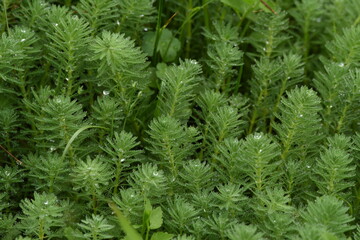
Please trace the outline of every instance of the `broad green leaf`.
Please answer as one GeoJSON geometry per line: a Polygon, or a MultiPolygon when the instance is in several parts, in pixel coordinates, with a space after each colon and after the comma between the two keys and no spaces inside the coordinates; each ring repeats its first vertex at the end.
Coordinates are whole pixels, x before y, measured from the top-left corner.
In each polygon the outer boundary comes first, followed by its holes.
{"type": "Polygon", "coordinates": [[[130,240],[143,240],[140,234],[132,227],[130,222],[122,213],[117,206],[113,203],[109,203],[110,208],[114,211],[118,219],[118,222],[121,227],[125,233],[126,235],[127,236],[123,239],[130,240]]]}
{"type": "Polygon", "coordinates": [[[151,213],[150,218],[150,229],[155,229],[160,228],[163,222],[162,215],[162,209],[160,207],[156,207],[151,213]]]}
{"type": "Polygon", "coordinates": [[[154,233],[151,238],[151,240],[171,240],[174,235],[172,234],[167,233],[163,232],[156,232],[158,233],[154,233]]]}
{"type": "MultiPolygon", "coordinates": [[[[159,40],[158,49],[157,49],[161,56],[164,62],[170,62],[175,60],[181,48],[181,44],[179,40],[175,37],[173,35],[171,31],[167,29],[163,29],[159,40]]],[[[149,32],[144,35],[142,48],[145,53],[149,56],[153,55],[155,40],[155,36],[156,36],[155,32],[149,32]]]]}
{"type": "Polygon", "coordinates": [[[147,217],[148,216],[152,213],[152,207],[150,201],[147,199],[145,200],[144,213],[147,217]]]}

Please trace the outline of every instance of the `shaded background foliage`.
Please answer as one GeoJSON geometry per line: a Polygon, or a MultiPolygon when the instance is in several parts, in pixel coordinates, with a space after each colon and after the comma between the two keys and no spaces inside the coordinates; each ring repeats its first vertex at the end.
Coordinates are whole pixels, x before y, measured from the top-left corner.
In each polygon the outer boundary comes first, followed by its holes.
{"type": "Polygon", "coordinates": [[[0,23],[0,235],[4,239],[177,239],[360,239],[359,218],[359,155],[360,51],[359,1],[325,0],[278,1],[192,0],[177,1],[151,0],[81,0],[77,1],[3,0],[1,4],[0,23]]]}

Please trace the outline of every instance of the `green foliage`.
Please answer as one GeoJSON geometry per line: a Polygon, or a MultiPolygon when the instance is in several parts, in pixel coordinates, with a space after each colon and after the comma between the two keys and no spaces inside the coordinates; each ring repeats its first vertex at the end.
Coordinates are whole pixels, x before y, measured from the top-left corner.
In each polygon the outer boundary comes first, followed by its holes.
{"type": "Polygon", "coordinates": [[[117,31],[124,31],[130,36],[136,39],[138,38],[139,32],[147,31],[145,26],[150,23],[151,23],[155,20],[154,17],[155,11],[154,4],[154,0],[120,0],[118,7],[120,18],[116,21],[117,27],[117,31]]]}
{"type": "Polygon", "coordinates": [[[359,38],[358,37],[360,33],[360,27],[356,26],[344,29],[342,34],[336,34],[333,41],[329,42],[326,46],[328,50],[331,55],[334,62],[338,62],[342,66],[358,67],[358,64],[360,55],[358,54],[358,50],[360,46],[359,38]]]}
{"type": "Polygon", "coordinates": [[[99,137],[101,142],[103,140],[105,133],[109,132],[111,136],[115,131],[121,130],[124,117],[123,110],[121,105],[116,98],[108,96],[111,92],[104,90],[103,93],[104,96],[98,97],[96,101],[92,106],[93,111],[91,115],[93,119],[92,121],[95,125],[100,126],[104,128],[99,137]]]}
{"type": "Polygon", "coordinates": [[[323,195],[325,196],[317,198],[315,202],[310,202],[307,207],[305,211],[300,214],[304,220],[304,222],[312,225],[317,226],[320,228],[324,228],[328,231],[339,236],[343,236],[342,234],[354,228],[354,227],[348,224],[354,219],[347,214],[347,207],[343,206],[343,202],[339,200],[332,196],[323,195]]]}
{"type": "Polygon", "coordinates": [[[198,79],[197,75],[201,74],[201,68],[197,61],[191,60],[187,60],[183,62],[181,61],[179,66],[170,66],[157,73],[161,81],[160,91],[158,97],[157,111],[156,113],[157,117],[162,115],[172,117],[178,119],[182,121],[186,121],[189,117],[191,113],[190,105],[195,95],[194,89],[198,83],[198,79]]]}
{"type": "Polygon", "coordinates": [[[164,167],[169,170],[173,178],[176,178],[178,174],[178,169],[187,158],[191,156],[196,148],[196,142],[198,139],[198,132],[195,128],[182,126],[179,121],[171,117],[166,116],[162,116],[152,121],[149,126],[150,130],[149,131],[150,139],[146,140],[152,145],[149,148],[150,151],[157,156],[157,162],[160,166],[164,167]]]}
{"type": "Polygon", "coordinates": [[[90,0],[92,1],[81,0],[76,7],[73,7],[81,17],[87,20],[88,23],[93,34],[97,34],[103,30],[108,30],[114,27],[114,23],[115,19],[119,17],[116,9],[118,5],[115,1],[109,0],[90,0]]]}
{"type": "MultiPolygon", "coordinates": [[[[32,110],[27,117],[33,121],[37,131],[33,131],[34,139],[39,148],[43,148],[52,152],[58,150],[63,150],[71,137],[79,127],[83,125],[86,114],[83,110],[81,105],[74,100],[72,100],[67,96],[59,95],[49,99],[52,92],[49,88],[44,88],[39,93],[33,92],[34,98],[32,102],[28,101],[24,102],[27,108],[32,110]]],[[[77,146],[73,144],[70,156],[71,163],[74,164],[73,159],[73,149],[77,146]]],[[[85,136],[84,136],[83,135],[75,141],[78,145],[85,136]]]]}
{"type": "Polygon", "coordinates": [[[243,239],[255,240],[259,240],[263,239],[262,236],[263,234],[257,232],[257,228],[254,226],[242,224],[236,224],[238,225],[234,225],[231,230],[229,230],[227,234],[230,240],[243,239]]]}
{"type": "Polygon", "coordinates": [[[326,3],[325,1],[309,0],[304,0],[295,2],[296,8],[291,9],[290,13],[295,19],[298,23],[301,36],[299,40],[302,48],[302,54],[306,62],[311,54],[311,46],[317,46],[316,42],[318,33],[324,30],[323,29],[322,19],[324,15],[324,6],[326,3]]]}
{"type": "Polygon", "coordinates": [[[139,192],[143,199],[150,198],[148,199],[153,199],[153,202],[158,201],[163,201],[162,196],[166,194],[166,191],[168,187],[168,183],[163,171],[158,169],[157,165],[152,164],[148,162],[147,164],[143,164],[139,166],[137,170],[135,171],[129,176],[130,180],[130,186],[135,190],[139,192]]]}
{"type": "Polygon", "coordinates": [[[198,193],[205,189],[210,189],[212,188],[214,184],[210,181],[214,175],[212,171],[210,166],[204,162],[200,162],[199,160],[191,160],[183,163],[183,167],[182,171],[179,172],[179,174],[182,179],[183,180],[178,183],[182,185],[187,189],[194,193],[198,193]]]}
{"type": "Polygon", "coordinates": [[[232,83],[231,79],[236,71],[232,68],[242,65],[242,59],[243,53],[235,46],[233,44],[221,41],[222,42],[217,42],[213,44],[209,45],[207,52],[209,57],[209,61],[207,62],[213,73],[214,80],[215,84],[215,90],[221,90],[226,92],[231,86],[228,82],[232,83]]]}
{"type": "Polygon", "coordinates": [[[250,37],[248,41],[255,47],[259,55],[264,56],[268,58],[272,58],[277,56],[282,55],[281,46],[290,37],[285,32],[288,28],[288,20],[284,12],[280,12],[280,13],[276,15],[271,13],[260,13],[256,19],[256,23],[253,28],[254,32],[250,37]]]}
{"type": "Polygon", "coordinates": [[[62,191],[68,191],[63,187],[67,184],[67,180],[69,172],[69,166],[68,162],[63,160],[57,153],[52,153],[50,152],[45,155],[38,156],[31,154],[27,156],[25,163],[29,171],[29,177],[32,183],[37,191],[41,191],[58,193],[62,191]]]}
{"type": "Polygon", "coordinates": [[[360,98],[359,44],[360,4],[358,0],[296,0],[158,0],[2,0],[0,6],[0,237],[5,240],[22,239],[69,239],[155,240],[322,239],[359,239],[360,201],[360,123],[358,118],[360,98]]]}
{"type": "MultiPolygon", "coordinates": [[[[161,35],[159,39],[159,43],[157,47],[157,52],[159,52],[161,57],[164,62],[172,62],[177,59],[179,52],[181,48],[181,42],[175,37],[171,31],[167,29],[163,29],[161,32],[161,35]]],[[[148,31],[147,27],[143,30],[146,31],[147,33],[144,34],[143,43],[142,47],[144,51],[145,52],[146,52],[148,56],[152,56],[153,57],[156,39],[156,33],[154,32],[147,32],[148,31]]]]}
{"type": "Polygon", "coordinates": [[[90,217],[86,217],[86,219],[81,221],[82,223],[78,224],[84,233],[83,236],[84,239],[100,240],[101,239],[108,239],[112,238],[112,236],[108,234],[106,234],[106,232],[114,227],[114,226],[108,223],[107,219],[103,216],[99,215],[94,215],[94,214],[90,217]]]}
{"type": "Polygon", "coordinates": [[[252,190],[256,192],[261,192],[265,188],[269,186],[273,186],[277,181],[279,177],[278,173],[274,173],[279,164],[276,160],[280,154],[280,149],[279,145],[267,136],[260,133],[256,133],[252,135],[248,135],[244,143],[241,145],[240,156],[241,161],[245,163],[242,170],[247,176],[250,180],[252,190]]]}
{"type": "Polygon", "coordinates": [[[191,220],[195,218],[198,213],[192,205],[182,198],[177,196],[174,198],[175,199],[168,202],[167,216],[167,220],[165,223],[169,229],[176,233],[181,234],[185,231],[187,226],[191,223],[191,220]]]}
{"type": "Polygon", "coordinates": [[[79,82],[78,79],[80,75],[84,70],[84,60],[87,56],[87,45],[89,44],[89,40],[88,36],[90,32],[88,24],[81,18],[67,14],[64,16],[59,16],[59,19],[53,19],[46,34],[50,42],[46,45],[48,53],[45,57],[51,64],[54,68],[56,83],[55,81],[56,87],[64,93],[65,89],[67,96],[72,96],[79,86],[79,82]],[[65,82],[67,86],[63,86],[65,82]]]}
{"type": "Polygon", "coordinates": [[[39,239],[44,239],[50,237],[54,235],[53,229],[60,226],[63,226],[64,224],[61,218],[63,215],[64,210],[66,206],[58,202],[57,197],[53,194],[47,194],[45,193],[39,194],[35,192],[34,195],[34,199],[25,199],[21,201],[20,206],[23,212],[24,216],[20,216],[21,222],[19,228],[23,230],[27,234],[31,236],[35,236],[39,239]]]}
{"type": "Polygon", "coordinates": [[[328,139],[329,143],[329,148],[325,149],[324,153],[320,153],[320,158],[317,162],[316,168],[313,170],[316,174],[316,179],[313,180],[319,188],[319,192],[323,195],[332,195],[340,197],[349,196],[349,191],[354,185],[353,178],[355,175],[355,168],[357,167],[352,164],[353,160],[348,154],[348,150],[350,147],[350,139],[342,135],[336,135],[333,137],[328,139]]]}
{"type": "Polygon", "coordinates": [[[282,150],[281,159],[286,159],[292,156],[296,151],[298,158],[303,158],[313,150],[315,145],[321,138],[319,131],[321,127],[320,122],[319,111],[321,110],[320,99],[313,90],[309,89],[305,86],[300,88],[296,88],[288,93],[288,98],[283,98],[280,107],[279,105],[280,114],[274,114],[279,119],[281,123],[274,124],[273,127],[277,132],[282,146],[282,150]],[[307,135],[312,135],[312,138],[308,138],[307,135]],[[296,145],[296,148],[292,147],[296,145]]]}

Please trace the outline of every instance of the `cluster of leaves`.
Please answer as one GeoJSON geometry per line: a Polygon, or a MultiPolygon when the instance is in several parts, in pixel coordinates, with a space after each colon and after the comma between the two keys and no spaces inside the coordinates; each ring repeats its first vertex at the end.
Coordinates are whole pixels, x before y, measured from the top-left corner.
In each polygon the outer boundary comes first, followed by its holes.
{"type": "Polygon", "coordinates": [[[0,4],[0,146],[0,237],[5,240],[58,239],[194,240],[283,239],[360,239],[360,183],[359,179],[360,129],[359,115],[360,103],[360,5],[360,1],[290,0],[201,0],[168,1],[160,0],[51,0],[3,0],[0,4]]]}

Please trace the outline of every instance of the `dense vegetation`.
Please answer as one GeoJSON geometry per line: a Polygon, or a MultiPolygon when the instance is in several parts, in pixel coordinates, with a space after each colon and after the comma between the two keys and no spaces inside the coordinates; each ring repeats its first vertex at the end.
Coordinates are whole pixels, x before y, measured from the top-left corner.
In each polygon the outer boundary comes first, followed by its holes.
{"type": "Polygon", "coordinates": [[[212,240],[305,239],[309,240],[360,239],[360,186],[359,171],[360,149],[360,1],[356,0],[157,0],[1,0],[0,20],[0,238],[22,240],[41,239],[212,240]]]}

